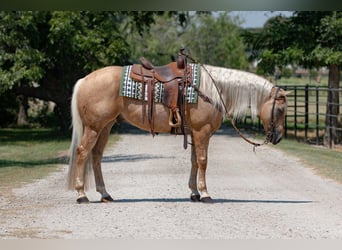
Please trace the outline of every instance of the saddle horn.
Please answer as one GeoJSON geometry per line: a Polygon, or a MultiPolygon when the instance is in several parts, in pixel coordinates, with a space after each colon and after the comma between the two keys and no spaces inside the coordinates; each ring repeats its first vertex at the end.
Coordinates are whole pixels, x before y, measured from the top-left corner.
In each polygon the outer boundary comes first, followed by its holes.
{"type": "Polygon", "coordinates": [[[147,58],[141,57],[140,60],[143,67],[149,70],[152,70],[154,67],[151,62],[146,59],[147,58]]]}

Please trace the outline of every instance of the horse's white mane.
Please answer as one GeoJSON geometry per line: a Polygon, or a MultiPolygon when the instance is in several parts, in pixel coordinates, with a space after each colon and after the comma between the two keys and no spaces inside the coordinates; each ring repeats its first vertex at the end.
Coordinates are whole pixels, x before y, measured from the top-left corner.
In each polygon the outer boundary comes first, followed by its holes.
{"type": "Polygon", "coordinates": [[[259,112],[260,105],[269,99],[273,85],[265,79],[255,74],[239,70],[211,66],[209,65],[203,65],[201,69],[201,89],[205,95],[211,98],[215,105],[225,113],[225,109],[218,92],[212,80],[212,77],[221,93],[222,97],[228,110],[228,114],[235,119],[243,119],[249,111],[253,120],[256,118],[259,112]]]}

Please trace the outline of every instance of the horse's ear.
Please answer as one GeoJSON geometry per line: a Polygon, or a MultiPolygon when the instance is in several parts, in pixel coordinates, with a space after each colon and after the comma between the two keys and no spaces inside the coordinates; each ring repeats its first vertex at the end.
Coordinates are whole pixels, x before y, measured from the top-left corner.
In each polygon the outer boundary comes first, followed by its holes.
{"type": "Polygon", "coordinates": [[[285,96],[289,95],[292,91],[283,91],[283,95],[285,96]]]}
{"type": "Polygon", "coordinates": [[[282,89],[281,90],[279,93],[279,97],[284,97],[291,93],[293,91],[286,91],[282,89]]]}

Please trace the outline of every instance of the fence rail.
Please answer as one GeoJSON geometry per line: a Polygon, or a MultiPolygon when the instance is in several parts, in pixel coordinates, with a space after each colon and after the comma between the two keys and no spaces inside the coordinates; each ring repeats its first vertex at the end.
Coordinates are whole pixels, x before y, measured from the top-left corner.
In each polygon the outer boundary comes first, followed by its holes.
{"type": "MultiPolygon", "coordinates": [[[[330,142],[337,140],[333,136],[342,137],[342,104],[338,103],[328,103],[328,95],[330,95],[334,92],[338,92],[339,100],[342,101],[342,88],[336,89],[332,89],[327,87],[323,87],[306,85],[283,85],[279,87],[291,92],[288,95],[288,106],[285,124],[285,137],[293,137],[299,140],[303,140],[308,143],[317,144],[325,144],[326,134],[329,133],[331,139],[330,142]],[[333,108],[334,108],[339,110],[338,115],[330,115],[333,108]],[[334,119],[338,121],[337,123],[332,122],[334,119]]],[[[259,120],[256,128],[261,130],[261,124],[259,120]]],[[[340,139],[339,143],[342,143],[340,139]]]]}

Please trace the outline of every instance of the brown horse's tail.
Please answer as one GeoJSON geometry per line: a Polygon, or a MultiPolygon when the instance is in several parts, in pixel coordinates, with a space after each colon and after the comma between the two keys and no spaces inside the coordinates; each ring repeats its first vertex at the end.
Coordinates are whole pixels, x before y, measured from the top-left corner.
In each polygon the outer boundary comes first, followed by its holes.
{"type": "MultiPolygon", "coordinates": [[[[69,159],[68,182],[68,189],[73,190],[75,189],[76,179],[76,163],[77,149],[80,144],[81,139],[83,135],[83,124],[78,110],[77,103],[77,96],[79,88],[83,81],[83,78],[77,81],[74,87],[71,104],[72,124],[73,130],[72,135],[72,139],[71,144],[69,150],[69,159]]],[[[92,172],[92,156],[91,153],[85,165],[84,177],[85,189],[89,188],[91,184],[89,176],[92,172]]]]}

